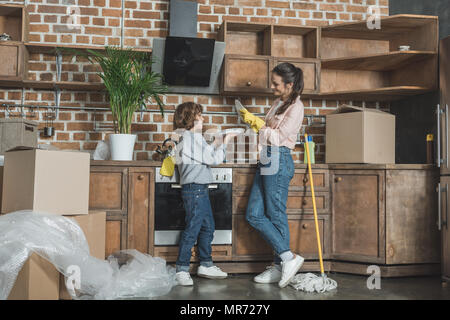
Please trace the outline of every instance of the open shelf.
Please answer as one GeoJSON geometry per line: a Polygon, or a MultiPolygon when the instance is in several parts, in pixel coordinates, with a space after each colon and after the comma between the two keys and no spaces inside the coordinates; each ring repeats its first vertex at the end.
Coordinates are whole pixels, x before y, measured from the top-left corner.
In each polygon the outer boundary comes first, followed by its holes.
{"type": "Polygon", "coordinates": [[[27,11],[23,5],[15,4],[0,4],[0,34],[6,33],[11,36],[11,40],[14,41],[24,42],[28,40],[28,16],[27,11]]]}
{"type": "Polygon", "coordinates": [[[282,25],[276,24],[278,25],[273,25],[272,41],[271,46],[271,54],[272,56],[288,58],[317,58],[319,51],[318,43],[319,35],[319,28],[282,25]]]}
{"type": "Polygon", "coordinates": [[[419,28],[427,26],[431,23],[437,24],[438,20],[437,16],[416,15],[403,14],[399,15],[395,15],[381,18],[381,29],[369,29],[368,26],[367,21],[362,21],[339,24],[322,27],[322,37],[343,38],[375,40],[389,40],[397,36],[416,31],[419,28]]]}
{"type": "Polygon", "coordinates": [[[343,91],[325,93],[321,93],[318,95],[313,95],[315,96],[308,95],[309,98],[316,98],[327,99],[342,100],[365,101],[389,101],[398,100],[410,96],[422,94],[433,91],[435,88],[428,88],[416,86],[399,86],[395,87],[388,87],[373,89],[365,90],[343,91]]]}
{"type": "Polygon", "coordinates": [[[322,68],[345,70],[357,70],[380,71],[385,71],[397,69],[405,66],[411,63],[414,63],[428,58],[433,57],[437,54],[432,51],[396,51],[383,54],[370,55],[366,56],[331,59],[322,60],[322,68]]]}
{"type": "MultiPolygon", "coordinates": [[[[104,51],[105,47],[94,46],[72,45],[53,44],[31,43],[24,43],[30,53],[47,53],[52,54],[56,53],[58,49],[65,49],[83,50],[87,50],[104,51]]],[[[126,49],[130,49],[133,51],[151,53],[153,49],[149,48],[123,48],[126,49]]],[[[64,50],[60,51],[64,54],[64,50]]]]}
{"type": "Polygon", "coordinates": [[[78,91],[100,91],[105,90],[104,84],[100,83],[92,83],[72,81],[62,81],[58,82],[54,81],[40,81],[26,80],[22,82],[23,87],[28,88],[40,89],[45,90],[53,90],[57,88],[62,89],[78,91]]]}
{"type": "Polygon", "coordinates": [[[400,46],[410,46],[410,51],[438,52],[438,41],[439,37],[438,22],[438,17],[432,16],[404,15],[395,15],[381,18],[380,23],[380,29],[369,29],[366,21],[347,23],[321,27],[320,54],[322,59],[333,59],[372,55],[385,54],[398,51],[400,46]]]}

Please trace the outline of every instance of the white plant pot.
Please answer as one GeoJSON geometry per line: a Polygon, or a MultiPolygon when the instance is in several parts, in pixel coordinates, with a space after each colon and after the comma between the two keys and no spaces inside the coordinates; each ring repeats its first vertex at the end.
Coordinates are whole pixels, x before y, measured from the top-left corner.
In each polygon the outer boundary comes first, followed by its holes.
{"type": "Polygon", "coordinates": [[[110,144],[111,160],[118,161],[129,161],[133,160],[133,155],[134,147],[136,139],[136,135],[130,134],[111,134],[109,138],[110,140],[110,144]]]}

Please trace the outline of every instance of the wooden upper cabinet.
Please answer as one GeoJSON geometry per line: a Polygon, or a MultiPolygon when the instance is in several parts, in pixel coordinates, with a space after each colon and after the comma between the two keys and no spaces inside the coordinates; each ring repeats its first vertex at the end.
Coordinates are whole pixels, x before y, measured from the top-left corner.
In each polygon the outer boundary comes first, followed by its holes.
{"type": "Polygon", "coordinates": [[[218,40],[226,43],[224,66],[222,70],[222,94],[236,94],[271,95],[270,82],[270,74],[273,67],[282,62],[290,62],[303,70],[305,81],[305,93],[317,93],[319,88],[319,72],[320,64],[318,59],[319,49],[319,28],[287,25],[233,22],[225,21],[219,29],[218,40]]]}
{"type": "Polygon", "coordinates": [[[270,84],[270,73],[272,66],[272,62],[270,57],[247,56],[235,55],[226,55],[224,60],[223,69],[222,93],[239,93],[254,93],[267,94],[271,93],[270,84]]]}
{"type": "Polygon", "coordinates": [[[354,170],[335,170],[330,173],[332,188],[332,232],[333,236],[332,243],[332,257],[338,260],[353,261],[375,263],[385,263],[385,214],[384,203],[385,187],[384,178],[385,172],[381,170],[366,170],[362,171],[354,170]]]}
{"type": "Polygon", "coordinates": [[[308,60],[306,59],[295,59],[279,58],[275,58],[273,63],[274,67],[279,64],[287,62],[292,64],[302,70],[304,79],[304,87],[303,94],[309,94],[318,93],[320,88],[320,64],[319,60],[315,59],[308,60]]]}

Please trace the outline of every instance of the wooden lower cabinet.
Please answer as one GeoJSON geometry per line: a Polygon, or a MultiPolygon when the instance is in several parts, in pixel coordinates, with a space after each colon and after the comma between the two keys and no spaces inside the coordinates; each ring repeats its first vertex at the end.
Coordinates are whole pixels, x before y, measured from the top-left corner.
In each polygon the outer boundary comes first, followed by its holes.
{"type": "MultiPolygon", "coordinates": [[[[319,229],[326,270],[340,272],[366,275],[368,266],[376,264],[382,269],[381,277],[411,276],[439,274],[441,266],[441,235],[437,227],[438,211],[436,188],[440,172],[432,167],[411,169],[394,169],[356,165],[332,165],[327,169],[318,165],[313,170],[319,229]]],[[[106,257],[117,250],[134,249],[165,259],[172,264],[177,260],[178,246],[154,246],[153,240],[154,228],[154,167],[143,167],[111,165],[93,165],[91,169],[89,209],[107,211],[106,240],[106,257]]],[[[237,272],[259,272],[274,259],[272,250],[256,229],[251,227],[245,219],[245,212],[256,168],[235,168],[233,172],[233,245],[213,245],[212,259],[225,269],[237,272]]],[[[296,168],[294,177],[290,183],[287,210],[290,233],[290,249],[306,258],[304,271],[319,271],[317,243],[309,178],[306,168],[296,168]]],[[[447,212],[447,197],[441,201],[442,212],[447,212]]],[[[193,248],[192,263],[198,262],[197,252],[193,248]]],[[[450,242],[444,237],[444,247],[450,242]]],[[[440,184],[448,182],[444,178],[440,184]]]]}
{"type": "Polygon", "coordinates": [[[332,255],[333,259],[351,261],[377,263],[385,263],[385,232],[384,209],[385,179],[383,170],[337,170],[331,173],[332,189],[332,233],[333,237],[332,242],[332,255]]]}
{"type": "MultiPolygon", "coordinates": [[[[258,231],[249,225],[245,219],[245,215],[233,215],[233,260],[245,261],[246,260],[259,261],[273,260],[273,252],[270,246],[258,231]]],[[[315,227],[314,217],[310,215],[288,215],[288,219],[290,234],[290,247],[292,251],[301,255],[307,259],[318,259],[318,248],[315,227]]],[[[330,238],[329,225],[329,217],[325,215],[319,215],[318,220],[319,230],[324,260],[329,257],[330,238]]]]}
{"type": "MultiPolygon", "coordinates": [[[[179,246],[154,246],[154,255],[162,258],[171,263],[176,262],[178,256],[179,246]]],[[[212,257],[213,261],[231,261],[231,245],[212,245],[212,257]]],[[[198,262],[198,253],[197,246],[193,246],[192,251],[191,262],[198,262]]]]}
{"type": "Polygon", "coordinates": [[[150,167],[93,166],[91,166],[90,179],[90,187],[89,210],[102,210],[107,212],[106,233],[106,257],[116,251],[126,249],[136,249],[144,253],[153,254],[154,206],[154,168],[150,167]]]}
{"type": "Polygon", "coordinates": [[[436,223],[437,219],[437,198],[435,190],[439,178],[437,170],[386,170],[330,170],[332,201],[332,250],[331,257],[333,261],[331,269],[339,272],[366,273],[366,266],[376,264],[382,268],[382,276],[430,275],[439,272],[440,256],[440,236],[436,223]]]}

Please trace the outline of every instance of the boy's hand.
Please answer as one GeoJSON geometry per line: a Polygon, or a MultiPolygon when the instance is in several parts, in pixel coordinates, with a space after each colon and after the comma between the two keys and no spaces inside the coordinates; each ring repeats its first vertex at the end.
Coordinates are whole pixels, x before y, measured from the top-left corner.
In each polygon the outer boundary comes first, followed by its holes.
{"type": "Polygon", "coordinates": [[[223,141],[224,144],[228,144],[230,139],[232,139],[239,134],[236,133],[230,133],[226,135],[224,139],[224,143],[223,141]]]}

